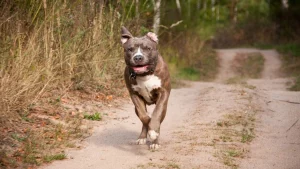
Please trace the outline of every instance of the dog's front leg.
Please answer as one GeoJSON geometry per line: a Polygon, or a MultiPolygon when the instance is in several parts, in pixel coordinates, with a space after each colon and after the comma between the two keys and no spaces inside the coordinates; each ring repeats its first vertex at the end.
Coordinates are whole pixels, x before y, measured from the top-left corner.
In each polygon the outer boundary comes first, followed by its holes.
{"type": "Polygon", "coordinates": [[[167,109],[167,105],[169,96],[169,91],[168,93],[166,89],[161,88],[157,90],[158,94],[158,97],[155,108],[152,115],[151,120],[149,123],[148,132],[149,139],[153,142],[152,143],[150,146],[150,149],[157,149],[160,147],[159,142],[160,126],[165,117],[167,109]]]}
{"type": "Polygon", "coordinates": [[[150,121],[150,117],[147,115],[146,106],[145,102],[137,95],[136,94],[132,94],[131,97],[133,104],[134,102],[135,107],[135,111],[137,115],[140,119],[143,124],[142,130],[140,135],[136,142],[138,144],[146,144],[147,135],[148,129],[148,125],[150,121]]]}

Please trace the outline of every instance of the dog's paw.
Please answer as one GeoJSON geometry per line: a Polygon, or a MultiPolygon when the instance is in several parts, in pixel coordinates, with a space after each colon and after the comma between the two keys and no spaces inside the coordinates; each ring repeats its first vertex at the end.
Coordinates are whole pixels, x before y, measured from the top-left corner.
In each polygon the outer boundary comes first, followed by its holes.
{"type": "Polygon", "coordinates": [[[144,139],[137,139],[136,142],[137,145],[142,145],[146,144],[146,138],[142,138],[144,139]]]}
{"type": "Polygon", "coordinates": [[[158,138],[159,134],[160,133],[155,132],[154,130],[150,130],[149,132],[148,130],[148,138],[152,141],[156,140],[158,138]]]}
{"type": "Polygon", "coordinates": [[[150,150],[158,150],[160,147],[160,145],[158,144],[151,144],[150,146],[150,150]]]}

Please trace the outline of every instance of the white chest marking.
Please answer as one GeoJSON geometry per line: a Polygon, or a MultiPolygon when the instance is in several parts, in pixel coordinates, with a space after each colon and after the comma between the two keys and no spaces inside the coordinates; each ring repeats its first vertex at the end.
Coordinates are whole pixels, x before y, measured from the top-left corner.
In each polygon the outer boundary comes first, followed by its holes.
{"type": "Polygon", "coordinates": [[[149,76],[140,77],[136,77],[137,85],[132,85],[133,90],[139,93],[146,101],[150,103],[151,101],[151,93],[150,93],[153,89],[157,89],[161,87],[161,79],[159,79],[159,77],[152,75],[147,75],[149,76]]]}

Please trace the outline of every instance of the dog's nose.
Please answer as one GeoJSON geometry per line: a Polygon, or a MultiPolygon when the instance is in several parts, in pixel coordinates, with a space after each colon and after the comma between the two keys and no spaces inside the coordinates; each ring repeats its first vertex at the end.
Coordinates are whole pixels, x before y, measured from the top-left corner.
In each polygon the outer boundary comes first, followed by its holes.
{"type": "Polygon", "coordinates": [[[141,62],[143,60],[143,56],[141,55],[138,55],[134,56],[134,61],[139,62],[141,62]]]}

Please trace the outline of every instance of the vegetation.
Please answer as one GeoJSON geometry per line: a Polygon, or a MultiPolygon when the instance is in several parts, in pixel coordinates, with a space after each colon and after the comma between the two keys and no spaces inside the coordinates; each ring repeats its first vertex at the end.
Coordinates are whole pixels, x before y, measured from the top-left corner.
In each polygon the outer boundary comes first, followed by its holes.
{"type": "Polygon", "coordinates": [[[55,154],[57,155],[53,155],[45,156],[44,159],[45,162],[50,162],[56,160],[62,160],[66,158],[66,155],[64,154],[55,154]]]}
{"type": "Polygon", "coordinates": [[[87,114],[84,115],[84,119],[86,119],[96,121],[100,121],[102,118],[101,114],[97,112],[97,113],[89,115],[87,114]]]}
{"type": "MultiPolygon", "coordinates": [[[[123,71],[124,67],[123,56],[119,34],[121,25],[128,27],[134,35],[142,35],[149,31],[154,31],[158,33],[160,41],[160,51],[170,67],[173,82],[177,82],[181,79],[196,80],[212,80],[216,74],[218,65],[217,57],[212,47],[253,46],[251,45],[271,46],[278,45],[278,50],[286,53],[293,52],[283,57],[287,61],[286,69],[291,70],[296,74],[299,70],[299,37],[299,2],[292,0],[288,1],[289,7],[282,6],[281,0],[268,1],[264,0],[234,0],[230,1],[222,0],[201,0],[177,1],[140,0],[136,1],[122,0],[115,1],[99,0],[91,0],[87,1],[79,0],[26,0],[20,1],[2,0],[0,4],[0,102],[0,167],[17,167],[22,168],[33,165],[37,165],[45,161],[42,157],[57,153],[58,149],[62,149],[72,144],[71,140],[84,135],[80,127],[85,119],[100,120],[102,115],[84,116],[81,111],[74,112],[68,109],[64,108],[64,104],[71,102],[69,97],[77,97],[83,100],[88,98],[103,102],[111,102],[113,98],[124,97],[123,71]],[[159,9],[152,2],[162,3],[159,9]],[[288,46],[282,46],[281,43],[292,44],[288,46]],[[58,133],[63,133],[61,137],[56,137],[58,133]],[[38,143],[34,138],[39,139],[38,143]]],[[[262,62],[262,60],[254,60],[249,62],[262,62]]],[[[296,80],[298,86],[300,80],[296,80]]],[[[293,90],[300,87],[292,87],[293,90]]]]}
{"type": "Polygon", "coordinates": [[[284,70],[286,74],[291,75],[295,77],[295,79],[294,83],[289,89],[293,91],[300,91],[300,43],[290,43],[286,44],[280,45],[276,47],[278,51],[282,54],[283,66],[283,70],[284,70]]]}
{"type": "Polygon", "coordinates": [[[233,64],[232,66],[236,74],[242,78],[257,78],[261,77],[261,75],[264,65],[264,57],[259,53],[252,53],[248,54],[240,54],[236,55],[232,64],[233,64]]]}

